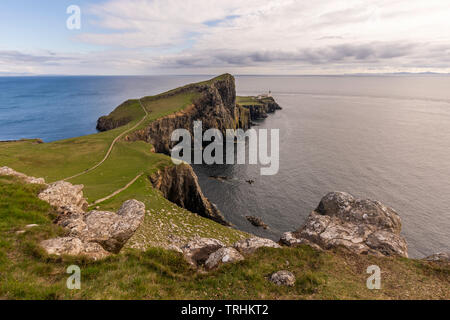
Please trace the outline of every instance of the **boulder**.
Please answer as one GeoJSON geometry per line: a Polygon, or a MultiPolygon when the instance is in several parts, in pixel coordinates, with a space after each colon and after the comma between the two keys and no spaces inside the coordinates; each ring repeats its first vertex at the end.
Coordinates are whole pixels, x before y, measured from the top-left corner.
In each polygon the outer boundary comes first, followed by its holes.
{"type": "Polygon", "coordinates": [[[434,262],[437,262],[450,263],[450,253],[446,252],[439,252],[441,253],[436,253],[425,258],[423,260],[434,262]]]}
{"type": "Polygon", "coordinates": [[[293,273],[285,270],[281,270],[281,271],[276,272],[271,275],[269,280],[277,285],[282,286],[294,286],[296,281],[296,279],[293,273]]]}
{"type": "Polygon", "coordinates": [[[30,176],[28,176],[22,173],[16,171],[8,167],[4,166],[5,167],[0,167],[0,175],[10,176],[14,176],[19,178],[23,180],[25,183],[34,184],[45,184],[45,180],[42,178],[38,178],[30,176]]]}
{"type": "Polygon", "coordinates": [[[265,229],[268,229],[268,225],[259,217],[253,216],[246,216],[246,219],[253,225],[257,227],[261,227],[265,229]]]}
{"type": "Polygon", "coordinates": [[[253,237],[253,238],[244,239],[237,242],[232,246],[242,254],[249,254],[254,253],[257,249],[262,247],[281,248],[280,245],[269,239],[261,238],[257,237],[253,237]]]}
{"type": "Polygon", "coordinates": [[[401,229],[401,219],[394,209],[388,207],[377,201],[356,199],[348,193],[340,192],[333,192],[326,195],[321,201],[316,210],[311,213],[305,225],[297,231],[285,233],[280,239],[280,243],[290,246],[297,246],[301,244],[307,244],[316,248],[327,249],[338,247],[344,247],[357,254],[371,254],[383,256],[397,255],[407,257],[407,245],[405,239],[400,235],[401,229]]]}
{"type": "Polygon", "coordinates": [[[77,256],[82,255],[87,256],[95,260],[100,259],[107,257],[110,253],[104,250],[99,244],[95,243],[89,243],[81,241],[79,238],[71,237],[62,237],[58,238],[52,239],[42,241],[40,244],[48,254],[58,255],[56,256],[65,255],[77,256]]]}
{"type": "Polygon", "coordinates": [[[88,204],[86,200],[83,196],[83,185],[72,185],[71,183],[63,181],[59,181],[49,185],[48,188],[41,192],[38,196],[41,200],[43,200],[47,202],[55,208],[58,212],[62,214],[79,213],[84,212],[88,208],[88,204]]]}
{"type": "Polygon", "coordinates": [[[244,260],[244,258],[236,249],[229,247],[223,247],[212,253],[210,255],[206,261],[205,263],[205,267],[208,271],[209,270],[216,268],[221,264],[232,263],[239,261],[244,260]]]}
{"type": "Polygon", "coordinates": [[[226,246],[222,242],[216,239],[206,238],[195,238],[182,247],[183,254],[186,260],[193,266],[198,267],[204,265],[207,260],[212,253],[226,246]]]}

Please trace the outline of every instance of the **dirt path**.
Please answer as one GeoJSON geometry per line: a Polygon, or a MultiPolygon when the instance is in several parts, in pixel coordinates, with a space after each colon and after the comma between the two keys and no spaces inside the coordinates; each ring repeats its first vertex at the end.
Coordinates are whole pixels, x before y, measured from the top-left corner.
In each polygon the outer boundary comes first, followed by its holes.
{"type": "Polygon", "coordinates": [[[66,181],[78,177],[91,171],[95,169],[105,162],[108,158],[116,142],[122,137],[129,132],[135,129],[141,124],[142,124],[145,119],[148,115],[147,111],[142,104],[141,99],[139,99],[140,106],[141,106],[145,113],[144,117],[135,125],[131,128],[123,132],[114,139],[109,148],[104,158],[98,163],[94,166],[82,172],[67,178],[66,178],[61,181],[66,181]]]}
{"type": "Polygon", "coordinates": [[[139,174],[139,175],[135,177],[135,178],[122,188],[115,191],[111,194],[103,198],[97,200],[93,203],[90,205],[95,205],[103,202],[113,197],[121,192],[125,190],[129,187],[138,179],[144,174],[142,173],[139,174]]]}

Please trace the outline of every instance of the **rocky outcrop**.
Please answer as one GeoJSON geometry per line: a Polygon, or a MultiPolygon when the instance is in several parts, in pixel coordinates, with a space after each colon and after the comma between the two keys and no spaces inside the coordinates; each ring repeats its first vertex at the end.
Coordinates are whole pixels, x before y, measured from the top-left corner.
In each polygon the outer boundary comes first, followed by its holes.
{"type": "Polygon", "coordinates": [[[25,183],[34,184],[45,184],[45,182],[44,178],[37,178],[30,176],[28,176],[22,173],[16,171],[8,167],[4,166],[5,167],[0,167],[0,175],[17,177],[24,181],[25,183]]]}
{"type": "Polygon", "coordinates": [[[296,279],[293,273],[285,270],[281,270],[281,271],[276,272],[271,275],[269,280],[275,284],[281,286],[294,286],[296,281],[296,279]]]}
{"type": "Polygon", "coordinates": [[[41,192],[38,196],[41,200],[46,201],[56,209],[58,213],[62,214],[75,213],[79,213],[83,212],[88,208],[88,204],[86,200],[83,195],[83,185],[72,185],[71,183],[62,181],[58,181],[49,185],[45,190],[41,192]]]}
{"type": "Polygon", "coordinates": [[[229,247],[223,247],[225,248],[221,248],[214,252],[210,254],[208,258],[205,263],[205,267],[207,270],[211,270],[216,268],[222,264],[233,263],[243,260],[244,260],[244,258],[236,249],[229,247]]]}
{"type": "Polygon", "coordinates": [[[246,255],[254,253],[258,248],[264,247],[277,248],[281,248],[281,246],[273,241],[269,239],[261,238],[257,237],[253,237],[253,238],[244,239],[237,242],[232,246],[241,253],[246,255]]]}
{"type": "Polygon", "coordinates": [[[333,192],[326,195],[321,201],[316,210],[311,213],[305,225],[297,231],[285,233],[280,240],[281,243],[290,246],[296,246],[302,244],[307,244],[320,249],[329,249],[337,247],[344,247],[357,254],[371,254],[385,256],[397,255],[407,257],[407,245],[405,239],[400,235],[401,229],[401,220],[398,214],[392,209],[377,201],[356,199],[348,193],[340,192],[333,192]]]}
{"type": "Polygon", "coordinates": [[[69,231],[69,236],[80,239],[84,243],[97,243],[105,250],[112,253],[118,253],[127,241],[135,232],[143,220],[145,215],[145,204],[136,200],[127,200],[121,207],[117,213],[104,211],[91,211],[87,213],[74,213],[58,223],[69,231]]]}
{"type": "Polygon", "coordinates": [[[450,263],[450,253],[446,252],[441,252],[429,256],[423,259],[423,260],[432,262],[449,263],[450,263]]]}
{"type": "Polygon", "coordinates": [[[198,178],[190,165],[186,164],[180,164],[180,165],[168,167],[159,171],[150,177],[153,187],[161,191],[164,197],[170,201],[175,203],[181,207],[185,208],[192,212],[213,220],[224,225],[230,225],[225,219],[221,213],[214,204],[211,203],[204,195],[198,182],[198,178]]]}
{"type": "Polygon", "coordinates": [[[41,246],[48,254],[60,256],[62,255],[77,256],[87,256],[95,260],[103,259],[111,254],[102,248],[99,244],[96,243],[84,242],[78,238],[74,237],[61,237],[59,238],[45,240],[40,243],[41,246]]]}
{"type": "Polygon", "coordinates": [[[248,110],[250,115],[250,120],[257,120],[264,119],[268,117],[267,113],[273,113],[277,110],[281,110],[282,108],[278,105],[272,97],[267,97],[260,99],[256,99],[255,104],[244,104],[242,107],[248,110]]]}
{"type": "Polygon", "coordinates": [[[204,266],[210,255],[225,246],[222,242],[216,239],[204,238],[195,238],[182,247],[181,249],[183,252],[185,258],[192,266],[197,267],[204,266]]]}
{"type": "Polygon", "coordinates": [[[186,260],[197,270],[206,270],[208,271],[216,268],[223,264],[241,261],[245,259],[244,255],[249,255],[255,252],[258,248],[265,247],[280,248],[280,246],[274,242],[272,240],[254,237],[236,242],[232,247],[227,247],[220,241],[216,239],[206,238],[195,238],[182,247],[181,249],[186,260]]]}

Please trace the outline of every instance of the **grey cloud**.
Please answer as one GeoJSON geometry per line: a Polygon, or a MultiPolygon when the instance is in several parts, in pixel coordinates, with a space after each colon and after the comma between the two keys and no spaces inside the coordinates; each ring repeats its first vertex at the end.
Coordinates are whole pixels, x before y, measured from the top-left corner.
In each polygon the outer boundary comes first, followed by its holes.
{"type": "Polygon", "coordinates": [[[2,62],[17,64],[17,63],[38,64],[43,65],[41,64],[52,65],[57,64],[58,62],[70,60],[72,59],[67,57],[57,56],[55,53],[49,52],[48,55],[36,55],[24,53],[17,51],[0,51],[0,61],[4,61],[2,62]]]}
{"type": "Polygon", "coordinates": [[[169,67],[200,67],[223,66],[251,66],[269,63],[302,63],[314,65],[339,63],[343,62],[350,63],[361,63],[374,62],[408,56],[412,54],[417,46],[416,44],[378,43],[369,43],[367,44],[345,44],[313,49],[307,48],[291,52],[278,50],[264,51],[239,52],[235,51],[218,51],[198,52],[194,54],[167,59],[162,63],[169,67]]]}

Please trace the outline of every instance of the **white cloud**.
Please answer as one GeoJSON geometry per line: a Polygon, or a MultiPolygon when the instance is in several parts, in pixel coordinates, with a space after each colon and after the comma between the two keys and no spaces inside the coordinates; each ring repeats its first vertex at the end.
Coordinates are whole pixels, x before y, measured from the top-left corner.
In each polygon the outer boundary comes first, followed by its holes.
{"type": "Polygon", "coordinates": [[[356,0],[340,1],[318,0],[313,1],[279,0],[132,0],[126,1],[108,0],[88,8],[89,22],[102,32],[81,33],[76,39],[103,50],[84,54],[68,53],[58,55],[72,59],[48,63],[30,61],[21,63],[38,68],[55,70],[59,69],[77,73],[85,70],[106,73],[216,73],[220,72],[253,73],[341,73],[377,71],[383,72],[400,71],[431,71],[450,72],[450,3],[446,0],[356,0]]]}

